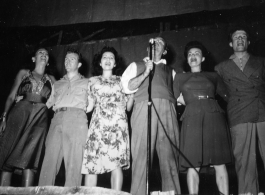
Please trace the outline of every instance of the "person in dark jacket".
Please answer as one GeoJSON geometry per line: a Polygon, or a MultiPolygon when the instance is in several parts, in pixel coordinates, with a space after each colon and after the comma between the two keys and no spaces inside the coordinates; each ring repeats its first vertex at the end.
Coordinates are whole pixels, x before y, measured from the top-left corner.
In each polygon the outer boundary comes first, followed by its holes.
{"type": "Polygon", "coordinates": [[[231,129],[232,147],[235,159],[235,166],[238,179],[238,194],[258,194],[258,178],[256,160],[256,142],[258,141],[261,156],[264,162],[265,152],[265,59],[258,57],[249,54],[247,50],[250,43],[248,29],[244,26],[236,26],[235,28],[231,29],[229,46],[233,48],[234,54],[227,60],[217,65],[215,69],[222,78],[228,89],[229,99],[227,108],[229,123],[231,129]]]}

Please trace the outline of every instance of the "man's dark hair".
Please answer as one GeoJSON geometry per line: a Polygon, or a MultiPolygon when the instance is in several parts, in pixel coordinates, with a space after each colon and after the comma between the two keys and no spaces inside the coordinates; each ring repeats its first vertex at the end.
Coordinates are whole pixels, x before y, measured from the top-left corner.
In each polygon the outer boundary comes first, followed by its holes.
{"type": "Polygon", "coordinates": [[[169,50],[168,45],[164,38],[161,36],[159,36],[163,41],[165,43],[164,47],[164,51],[168,51],[169,50]]]}
{"type": "Polygon", "coordinates": [[[228,38],[229,42],[232,42],[232,38],[233,34],[237,31],[241,31],[239,30],[246,32],[248,40],[250,40],[251,37],[250,34],[251,36],[250,29],[248,28],[249,27],[243,24],[236,24],[238,25],[231,26],[229,29],[229,34],[228,38]]]}
{"type": "Polygon", "coordinates": [[[164,46],[164,51],[168,51],[169,50],[168,45],[164,38],[165,37],[160,36],[156,36],[158,37],[155,37],[155,40],[157,38],[161,38],[163,41],[165,45],[164,46]]]}
{"type": "Polygon", "coordinates": [[[66,54],[73,53],[77,55],[78,57],[78,62],[81,62],[82,58],[82,56],[80,52],[78,52],[80,51],[74,48],[68,48],[66,54]]]}

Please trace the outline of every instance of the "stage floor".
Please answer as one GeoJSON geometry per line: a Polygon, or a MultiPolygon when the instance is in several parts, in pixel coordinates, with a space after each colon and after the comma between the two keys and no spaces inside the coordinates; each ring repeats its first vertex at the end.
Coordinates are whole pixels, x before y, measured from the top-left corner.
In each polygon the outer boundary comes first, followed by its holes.
{"type": "MultiPolygon", "coordinates": [[[[203,170],[200,174],[200,194],[207,195],[219,195],[215,180],[215,172],[213,168],[208,168],[203,170]]],[[[158,164],[154,163],[150,183],[150,191],[161,191],[161,178],[158,164]]],[[[229,188],[230,194],[237,195],[237,179],[233,164],[227,166],[228,173],[229,177],[229,188]]],[[[105,188],[110,188],[110,174],[99,175],[98,183],[98,187],[105,188]]],[[[130,179],[131,177],[130,170],[126,170],[124,173],[124,178],[123,191],[129,193],[130,189],[130,179]]],[[[180,173],[179,176],[182,194],[188,194],[188,191],[186,181],[186,173],[180,173]]],[[[55,186],[64,186],[64,172],[62,168],[57,176],[55,186]]],[[[21,176],[17,175],[14,175],[12,181],[12,185],[16,187],[20,187],[21,176]]],[[[265,177],[264,171],[260,170],[263,168],[262,163],[259,167],[259,177],[260,183],[264,183],[265,177]]],[[[265,186],[260,185],[261,192],[265,192],[265,186]]],[[[38,178],[36,178],[36,186],[37,182],[38,178]]]]}
{"type": "MultiPolygon", "coordinates": [[[[210,168],[203,169],[200,174],[200,187],[199,185],[200,193],[198,194],[205,195],[219,195],[215,179],[215,172],[214,168],[208,167],[210,168]]],[[[158,159],[156,155],[154,156],[153,166],[150,179],[150,191],[161,191],[161,178],[158,159]]],[[[234,163],[227,166],[229,178],[229,190],[230,194],[237,195],[237,177],[234,168],[234,163]]],[[[99,175],[98,180],[98,187],[105,188],[110,188],[110,173],[107,174],[99,175]]],[[[123,191],[129,193],[130,191],[131,173],[130,175],[131,169],[123,171],[124,175],[123,191]]],[[[259,180],[261,184],[263,184],[265,180],[265,175],[264,168],[263,164],[259,155],[258,156],[258,166],[259,180]]],[[[181,188],[181,194],[188,194],[187,184],[186,183],[186,173],[180,173],[179,176],[181,188]]],[[[55,186],[64,186],[64,166],[62,166],[56,178],[55,186]]],[[[20,187],[21,176],[13,174],[12,183],[12,187],[20,187]]],[[[260,192],[265,192],[265,186],[263,185],[260,185],[260,192]]],[[[35,185],[39,184],[38,183],[38,174],[35,180],[35,185]]]]}

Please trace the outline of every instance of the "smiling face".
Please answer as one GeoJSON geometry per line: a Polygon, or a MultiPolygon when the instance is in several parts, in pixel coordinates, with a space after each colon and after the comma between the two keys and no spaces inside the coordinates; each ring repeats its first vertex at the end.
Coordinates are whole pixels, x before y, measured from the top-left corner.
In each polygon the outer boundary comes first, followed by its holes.
{"type": "Polygon", "coordinates": [[[113,69],[116,65],[115,59],[115,55],[111,52],[104,52],[101,59],[100,64],[101,68],[102,66],[103,71],[106,70],[104,71],[109,70],[113,70],[113,69]]]}
{"type": "Polygon", "coordinates": [[[191,68],[191,69],[200,67],[202,62],[205,60],[205,59],[202,54],[202,51],[198,48],[192,48],[188,51],[187,55],[187,59],[188,63],[191,68]]]}
{"type": "Polygon", "coordinates": [[[82,64],[79,61],[79,59],[78,54],[74,53],[67,53],[66,57],[65,58],[65,66],[66,70],[68,73],[73,72],[77,72],[79,68],[79,66],[80,68],[82,64]]]}
{"type": "Polygon", "coordinates": [[[248,41],[248,37],[246,32],[243,30],[238,30],[234,32],[231,37],[232,40],[229,45],[233,48],[234,52],[246,52],[249,44],[250,44],[250,41],[248,41]]]}
{"type": "Polygon", "coordinates": [[[46,49],[42,48],[40,49],[38,49],[35,54],[35,57],[32,58],[33,62],[35,62],[37,64],[42,64],[47,65],[49,58],[48,51],[46,49]]]}

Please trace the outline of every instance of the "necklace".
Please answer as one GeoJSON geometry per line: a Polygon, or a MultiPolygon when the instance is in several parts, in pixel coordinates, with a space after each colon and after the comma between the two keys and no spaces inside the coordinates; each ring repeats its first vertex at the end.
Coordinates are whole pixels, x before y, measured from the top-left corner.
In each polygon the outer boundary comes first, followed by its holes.
{"type": "Polygon", "coordinates": [[[108,77],[100,76],[105,80],[111,80],[113,77],[113,75],[112,75],[108,77]]]}
{"type": "Polygon", "coordinates": [[[33,72],[32,70],[32,75],[36,81],[37,82],[38,82],[43,78],[44,74],[39,74],[34,70],[33,72]],[[36,78],[37,78],[37,79],[36,80],[36,78]]]}
{"type": "Polygon", "coordinates": [[[34,71],[33,70],[31,74],[33,79],[32,82],[32,86],[33,84],[32,88],[32,92],[36,92],[34,93],[39,94],[43,87],[44,83],[42,82],[44,75],[41,75],[34,71]],[[35,73],[35,77],[34,75],[35,73]]]}

